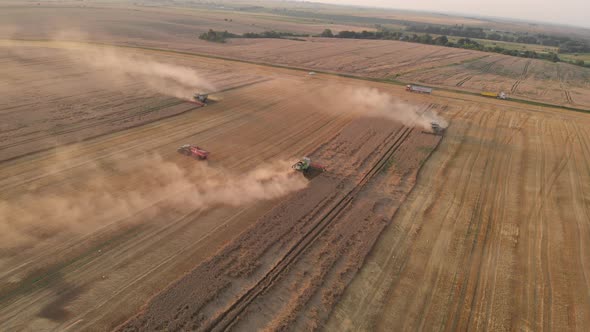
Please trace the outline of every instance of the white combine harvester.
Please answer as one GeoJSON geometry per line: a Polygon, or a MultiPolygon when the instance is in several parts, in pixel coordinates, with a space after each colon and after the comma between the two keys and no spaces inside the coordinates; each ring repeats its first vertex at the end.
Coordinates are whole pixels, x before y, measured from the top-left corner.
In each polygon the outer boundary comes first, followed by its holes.
{"type": "Polygon", "coordinates": [[[204,93],[195,93],[192,99],[188,100],[190,103],[198,105],[202,107],[207,106],[208,99],[209,95],[204,93]]]}
{"type": "Polygon", "coordinates": [[[444,133],[445,129],[446,128],[441,127],[439,123],[435,122],[431,122],[431,125],[432,133],[436,135],[441,135],[444,133]]]}
{"type": "Polygon", "coordinates": [[[195,93],[193,97],[195,101],[201,102],[202,103],[206,103],[208,98],[208,94],[200,93],[195,93]]]}

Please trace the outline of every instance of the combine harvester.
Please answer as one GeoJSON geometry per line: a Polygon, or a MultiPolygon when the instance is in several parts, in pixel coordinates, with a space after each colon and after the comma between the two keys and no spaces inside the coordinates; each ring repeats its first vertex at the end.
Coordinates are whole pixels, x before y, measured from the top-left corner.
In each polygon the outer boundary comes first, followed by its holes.
{"type": "Polygon", "coordinates": [[[201,93],[197,93],[193,95],[193,100],[189,100],[190,103],[196,104],[203,107],[208,105],[207,104],[208,98],[208,94],[201,93]]]}
{"type": "Polygon", "coordinates": [[[434,135],[441,136],[444,134],[445,130],[439,123],[435,122],[431,122],[431,131],[422,131],[422,133],[434,135]]]}
{"type": "Polygon", "coordinates": [[[441,127],[437,122],[431,122],[431,126],[432,132],[434,135],[440,135],[442,136],[444,134],[445,128],[441,127]]]}
{"type": "Polygon", "coordinates": [[[198,146],[196,146],[188,144],[183,145],[177,149],[177,152],[192,157],[196,159],[204,160],[208,159],[209,153],[209,152],[203,149],[198,146]]]}
{"type": "Polygon", "coordinates": [[[482,92],[481,95],[485,97],[497,98],[499,99],[506,100],[507,98],[507,94],[504,92],[497,93],[493,92],[482,92]]]}
{"type": "Polygon", "coordinates": [[[431,88],[415,85],[407,85],[406,87],[406,91],[411,92],[419,93],[430,94],[432,93],[433,89],[431,88]]]}
{"type": "Polygon", "coordinates": [[[309,157],[304,157],[292,166],[295,171],[302,172],[307,178],[311,178],[317,176],[318,174],[326,171],[326,167],[322,165],[317,163],[313,163],[309,157]]]}

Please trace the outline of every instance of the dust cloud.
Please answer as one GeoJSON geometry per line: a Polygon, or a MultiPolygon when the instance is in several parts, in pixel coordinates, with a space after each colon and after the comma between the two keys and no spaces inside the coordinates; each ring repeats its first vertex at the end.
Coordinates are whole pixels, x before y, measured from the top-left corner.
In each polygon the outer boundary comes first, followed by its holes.
{"type": "MultiPolygon", "coordinates": [[[[129,49],[96,44],[86,41],[91,40],[88,34],[82,31],[65,29],[57,32],[47,41],[42,44],[45,48],[37,47],[35,51],[36,55],[42,54],[52,48],[58,48],[76,66],[82,70],[88,70],[88,81],[83,84],[91,83],[97,86],[110,87],[123,87],[131,83],[139,83],[147,89],[161,94],[186,100],[192,100],[195,93],[207,93],[215,91],[215,86],[200,73],[190,67],[167,63],[136,51],[129,49]]],[[[11,41],[10,39],[1,41],[4,50],[24,59],[30,58],[30,50],[25,49],[27,45],[38,45],[34,41],[11,41]]],[[[19,29],[9,26],[0,26],[0,33],[10,35],[19,29]]]]}
{"type": "MultiPolygon", "coordinates": [[[[4,249],[27,245],[60,232],[75,233],[88,233],[113,223],[124,222],[157,222],[155,216],[168,210],[188,212],[207,209],[217,206],[242,206],[265,200],[271,200],[305,188],[308,182],[298,174],[293,174],[289,163],[281,161],[274,162],[245,173],[238,173],[208,166],[205,162],[196,162],[189,167],[180,167],[175,163],[163,160],[158,154],[140,157],[119,158],[104,165],[93,164],[82,167],[80,180],[63,178],[65,184],[48,188],[38,188],[30,193],[0,201],[0,241],[4,249]]],[[[60,169],[67,168],[73,160],[65,157],[62,165],[49,167],[46,172],[54,173],[60,169]]]]}
{"type": "Polygon", "coordinates": [[[448,125],[447,121],[431,110],[424,110],[424,106],[414,105],[398,100],[391,95],[374,88],[349,86],[330,86],[324,88],[321,92],[321,100],[325,101],[324,110],[330,112],[340,113],[345,112],[353,113],[362,116],[380,118],[386,119],[401,123],[407,126],[418,127],[428,130],[431,128],[431,122],[436,122],[445,129],[448,125]]]}
{"type": "Polygon", "coordinates": [[[80,60],[85,64],[97,70],[106,71],[109,75],[122,78],[126,77],[143,83],[149,88],[159,93],[187,100],[190,100],[195,92],[210,92],[215,90],[214,86],[210,83],[201,75],[191,68],[160,62],[145,56],[120,51],[115,49],[94,47],[87,47],[71,50],[73,56],[80,60]]]}

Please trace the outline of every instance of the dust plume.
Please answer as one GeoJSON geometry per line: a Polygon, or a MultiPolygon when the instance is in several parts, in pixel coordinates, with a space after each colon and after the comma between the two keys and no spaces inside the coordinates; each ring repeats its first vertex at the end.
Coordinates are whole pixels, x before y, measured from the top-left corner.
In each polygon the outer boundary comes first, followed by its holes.
{"type": "MultiPolygon", "coordinates": [[[[80,31],[70,30],[62,30],[55,34],[51,40],[45,42],[1,40],[0,45],[4,50],[24,59],[30,58],[31,52],[25,48],[29,46],[37,46],[35,50],[36,55],[45,53],[52,54],[48,49],[58,48],[71,61],[72,65],[89,72],[88,83],[109,88],[124,87],[130,83],[139,83],[149,90],[165,95],[187,100],[192,100],[192,96],[198,92],[213,92],[216,88],[202,74],[189,67],[165,62],[162,58],[156,59],[146,54],[129,49],[99,45],[83,42],[88,39],[88,34],[80,31]]],[[[14,31],[7,27],[0,26],[0,33],[14,31]]]]}
{"type": "Polygon", "coordinates": [[[129,53],[109,48],[93,47],[86,47],[72,50],[72,55],[80,60],[85,64],[95,69],[105,72],[114,77],[122,78],[126,78],[143,83],[149,88],[159,93],[187,100],[190,100],[195,92],[210,92],[214,90],[214,86],[193,69],[187,67],[171,64],[161,62],[143,55],[129,53]]]}
{"type": "Polygon", "coordinates": [[[425,111],[423,107],[398,100],[391,95],[374,88],[349,86],[330,86],[325,88],[321,92],[322,96],[322,100],[326,101],[327,110],[331,112],[350,112],[361,116],[381,118],[399,122],[407,126],[416,127],[420,127],[427,130],[431,129],[431,122],[436,122],[445,129],[448,125],[447,121],[442,118],[432,110],[425,111]]]}
{"type": "MultiPolygon", "coordinates": [[[[13,248],[49,237],[59,232],[74,233],[88,233],[113,223],[122,222],[157,222],[154,216],[170,208],[176,211],[204,210],[217,206],[241,206],[281,197],[306,187],[308,182],[302,177],[292,173],[288,162],[277,161],[244,173],[209,167],[206,163],[196,162],[189,167],[183,168],[156,155],[142,157],[132,156],[110,161],[103,165],[94,164],[85,166],[80,180],[66,179],[65,184],[44,190],[40,188],[32,193],[0,201],[0,239],[3,249],[13,248]]],[[[65,164],[53,167],[47,171],[52,172],[69,165],[69,158],[63,158],[65,164]]]]}

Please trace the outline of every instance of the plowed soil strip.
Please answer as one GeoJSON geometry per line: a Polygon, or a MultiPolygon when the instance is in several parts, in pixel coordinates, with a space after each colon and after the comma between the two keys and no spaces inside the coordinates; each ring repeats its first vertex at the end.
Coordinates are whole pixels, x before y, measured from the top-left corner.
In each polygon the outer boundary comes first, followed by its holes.
{"type": "Polygon", "coordinates": [[[363,177],[354,188],[349,191],[345,196],[336,203],[309,232],[305,234],[299,242],[293,247],[287,253],[254,287],[249,290],[235,302],[224,312],[205,327],[205,330],[220,331],[226,330],[232,326],[236,319],[245,309],[250,303],[271,286],[276,279],[320,236],[325,228],[348,206],[355,196],[367,183],[376,174],[380,171],[391,157],[409,136],[413,129],[405,127],[400,135],[389,148],[363,177]]]}

